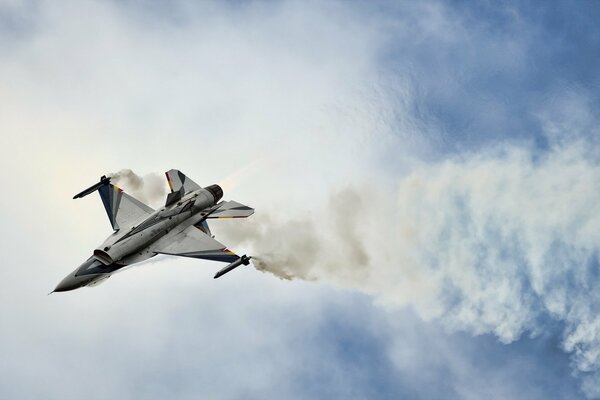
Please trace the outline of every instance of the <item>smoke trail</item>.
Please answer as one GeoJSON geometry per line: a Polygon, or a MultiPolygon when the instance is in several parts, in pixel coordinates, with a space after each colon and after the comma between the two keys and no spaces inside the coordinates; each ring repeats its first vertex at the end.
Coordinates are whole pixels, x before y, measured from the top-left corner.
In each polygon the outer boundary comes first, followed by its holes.
{"type": "Polygon", "coordinates": [[[328,204],[310,214],[286,221],[276,220],[261,210],[244,224],[236,221],[224,226],[224,240],[233,247],[235,243],[248,245],[255,252],[255,268],[285,279],[321,280],[373,294],[382,303],[395,306],[412,305],[424,319],[438,318],[448,329],[466,331],[474,334],[493,333],[504,343],[512,342],[525,333],[534,336],[546,329],[562,326],[562,348],[571,354],[575,371],[584,376],[583,390],[592,398],[600,394],[600,354],[600,161],[593,151],[580,144],[555,149],[542,156],[517,148],[500,149],[483,154],[416,167],[409,175],[401,178],[393,195],[364,186],[349,187],[333,194],[328,204]]]}
{"type": "MultiPolygon", "coordinates": [[[[417,165],[410,174],[398,179],[397,187],[391,189],[359,184],[333,192],[327,204],[306,214],[280,221],[261,208],[250,220],[214,223],[213,228],[229,246],[246,245],[252,249],[255,268],[283,279],[318,280],[368,293],[387,306],[413,306],[424,319],[439,319],[450,331],[459,330],[477,334],[492,333],[505,343],[511,343],[525,333],[534,336],[549,328],[561,327],[562,349],[571,353],[575,372],[583,378],[582,388],[589,397],[600,397],[600,294],[600,162],[592,148],[581,144],[556,148],[544,155],[535,155],[523,148],[506,148],[430,165],[417,165]]],[[[165,187],[158,173],[140,177],[128,169],[113,174],[113,179],[139,199],[164,199],[165,187]]]]}
{"type": "Polygon", "coordinates": [[[112,178],[112,182],[123,189],[134,197],[145,203],[152,205],[156,205],[164,200],[166,196],[166,186],[164,178],[160,174],[154,173],[147,174],[142,177],[138,175],[130,169],[123,169],[115,173],[108,174],[108,176],[112,178]]]}

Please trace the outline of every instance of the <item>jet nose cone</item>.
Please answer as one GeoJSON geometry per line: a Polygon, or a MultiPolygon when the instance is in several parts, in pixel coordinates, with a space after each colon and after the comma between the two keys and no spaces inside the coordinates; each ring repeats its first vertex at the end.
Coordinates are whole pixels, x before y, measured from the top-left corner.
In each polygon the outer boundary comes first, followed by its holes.
{"type": "Polygon", "coordinates": [[[114,271],[114,269],[107,271],[101,268],[103,265],[92,256],[82,264],[78,268],[68,275],[58,284],[53,292],[61,292],[70,291],[85,286],[89,285],[107,278],[110,276],[110,272],[114,271]]]}
{"type": "Polygon", "coordinates": [[[75,277],[75,273],[73,272],[67,276],[58,284],[54,290],[54,292],[63,292],[73,290],[79,287],[80,287],[77,277],[75,277]]]}
{"type": "Polygon", "coordinates": [[[63,279],[56,287],[53,292],[61,292],[70,291],[87,285],[92,282],[97,275],[89,276],[91,275],[83,276],[76,276],[76,270],[63,279]]]}

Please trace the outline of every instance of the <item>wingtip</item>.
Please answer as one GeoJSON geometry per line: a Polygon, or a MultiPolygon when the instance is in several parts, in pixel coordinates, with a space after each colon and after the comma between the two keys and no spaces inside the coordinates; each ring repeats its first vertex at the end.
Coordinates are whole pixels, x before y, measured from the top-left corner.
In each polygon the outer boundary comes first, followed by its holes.
{"type": "Polygon", "coordinates": [[[104,175],[99,179],[101,180],[97,183],[82,191],[74,196],[73,199],[76,199],[84,197],[92,193],[97,190],[101,187],[110,183],[111,179],[111,177],[106,177],[108,176],[104,175]]]}

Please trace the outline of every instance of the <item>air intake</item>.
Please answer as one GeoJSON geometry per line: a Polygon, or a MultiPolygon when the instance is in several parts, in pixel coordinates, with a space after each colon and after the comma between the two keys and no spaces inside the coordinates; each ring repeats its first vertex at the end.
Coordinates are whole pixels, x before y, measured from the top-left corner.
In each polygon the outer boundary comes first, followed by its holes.
{"type": "Polygon", "coordinates": [[[109,265],[113,263],[113,260],[111,256],[106,252],[100,249],[96,249],[93,254],[95,258],[103,264],[105,265],[109,265]]]}

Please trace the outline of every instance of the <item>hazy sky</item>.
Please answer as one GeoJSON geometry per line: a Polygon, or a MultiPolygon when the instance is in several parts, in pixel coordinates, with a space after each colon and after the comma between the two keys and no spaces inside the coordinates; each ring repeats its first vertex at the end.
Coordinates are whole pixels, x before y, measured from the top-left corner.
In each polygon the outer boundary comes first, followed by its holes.
{"type": "Polygon", "coordinates": [[[2,227],[0,282],[0,398],[5,399],[305,399],[309,398],[392,399],[600,399],[600,122],[596,112],[600,103],[600,2],[333,1],[231,2],[157,1],[0,1],[0,163],[5,194],[0,201],[2,227]],[[257,208],[249,220],[212,224],[213,232],[237,252],[267,257],[267,272],[243,267],[218,280],[211,279],[221,264],[163,256],[112,277],[101,286],[47,296],[58,282],[87,258],[111,231],[100,200],[93,195],[74,202],[72,196],[104,175],[126,167],[150,178],[176,167],[203,186],[222,182],[226,197],[257,208]]]}

